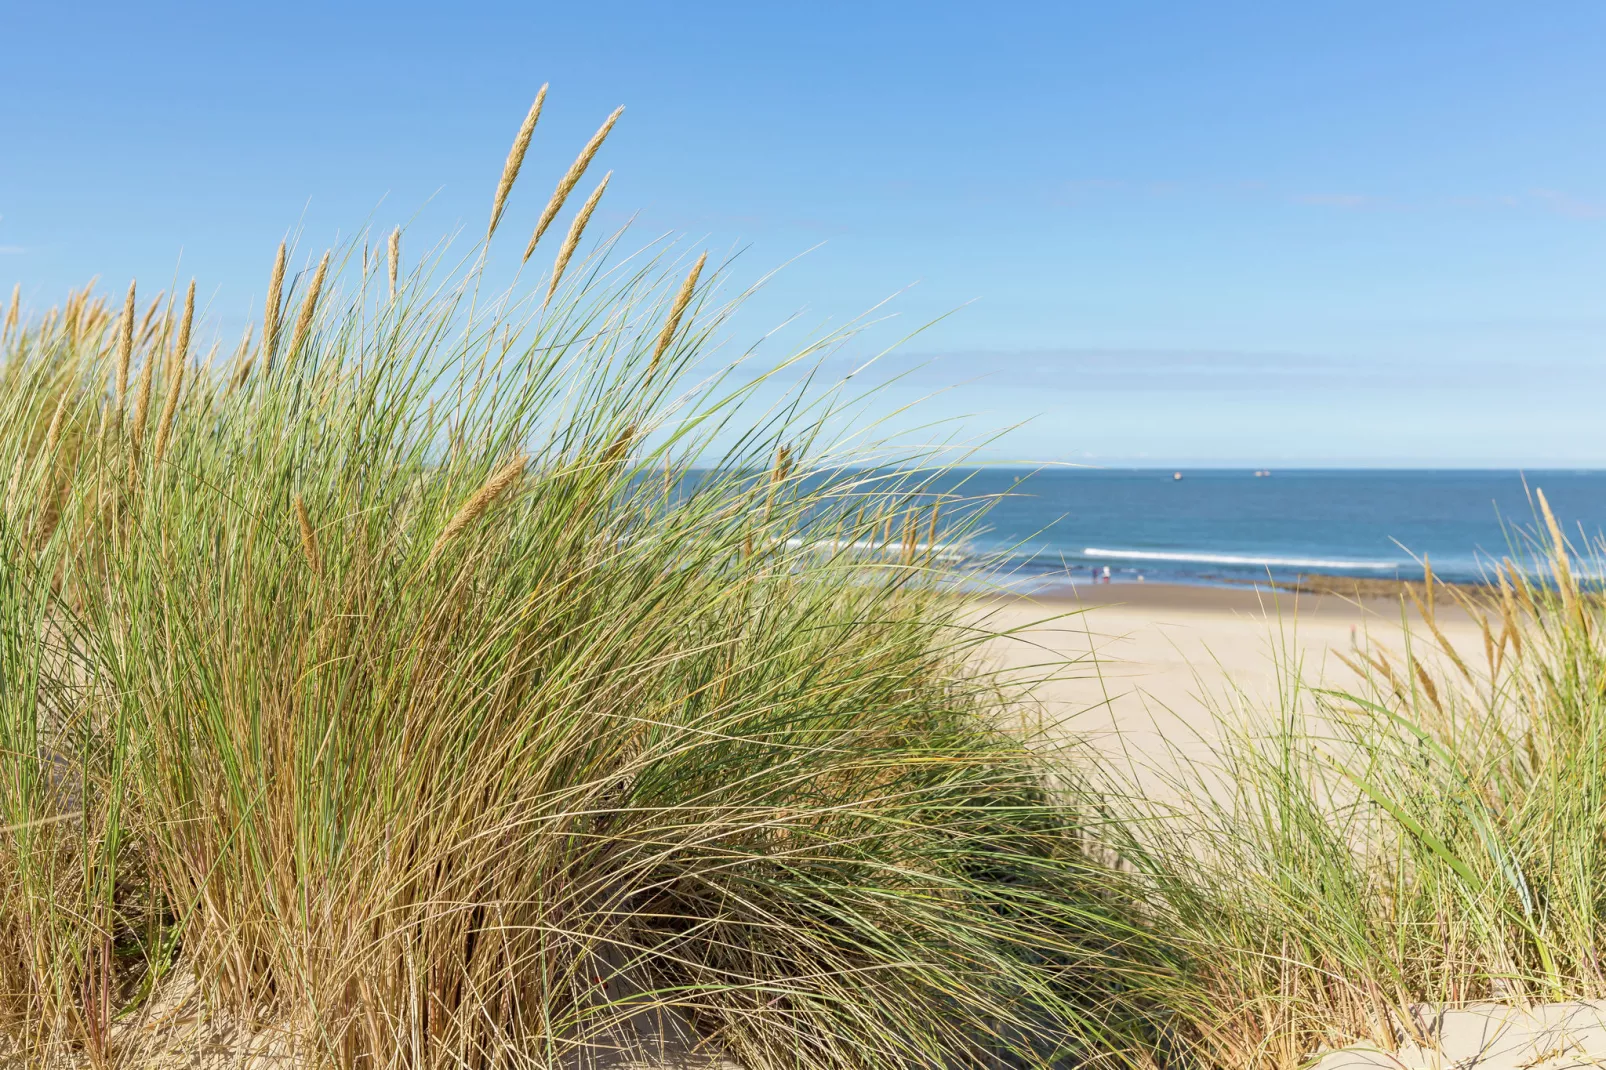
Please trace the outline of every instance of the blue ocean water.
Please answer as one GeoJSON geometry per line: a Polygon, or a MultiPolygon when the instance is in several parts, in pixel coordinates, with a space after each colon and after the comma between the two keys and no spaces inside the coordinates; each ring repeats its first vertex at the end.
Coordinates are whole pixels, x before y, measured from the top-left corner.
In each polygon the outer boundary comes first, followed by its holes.
{"type": "Polygon", "coordinates": [[[994,556],[1002,573],[1015,585],[1040,588],[1061,581],[1085,582],[1109,569],[1111,580],[1219,584],[1323,573],[1383,578],[1421,578],[1420,558],[1429,556],[1435,574],[1450,580],[1478,580],[1501,556],[1531,556],[1530,539],[1538,521],[1533,491],[1541,489],[1574,544],[1583,549],[1606,528],[1606,471],[1280,470],[1258,476],[1250,470],[1184,470],[1178,480],[1171,471],[1049,468],[1034,470],[970,469],[950,477],[961,493],[993,499],[980,529],[968,541],[972,552],[994,556]]]}

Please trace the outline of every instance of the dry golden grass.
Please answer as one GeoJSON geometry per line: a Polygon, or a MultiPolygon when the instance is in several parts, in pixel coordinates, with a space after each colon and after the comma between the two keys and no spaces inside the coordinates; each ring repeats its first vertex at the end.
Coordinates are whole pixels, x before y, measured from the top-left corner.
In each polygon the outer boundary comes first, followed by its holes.
{"type": "Polygon", "coordinates": [[[523,256],[524,262],[528,262],[541,238],[561,210],[567,198],[584,173],[624,109],[621,107],[612,112],[582,150],[560,181],[538,220],[523,256]]]}
{"type": "Polygon", "coordinates": [[[703,252],[700,256],[684,280],[674,299],[654,350],[649,366],[649,376],[656,370],[662,358],[672,344],[679,329],[682,318],[695,292],[696,286],[707,259],[707,253],[703,252]]]}
{"type": "Polygon", "coordinates": [[[285,242],[280,242],[270,276],[269,287],[263,310],[262,363],[264,371],[271,369],[274,354],[277,349],[282,309],[282,290],[286,267],[287,248],[285,242]]]}
{"type": "Polygon", "coordinates": [[[392,230],[387,243],[387,252],[389,296],[392,301],[396,298],[400,257],[401,229],[399,225],[392,230]]]}
{"type": "MultiPolygon", "coordinates": [[[[517,134],[511,147],[493,198],[493,204],[485,240],[488,244],[501,220],[508,196],[514,186],[528,149],[546,97],[548,85],[542,84],[517,134]]],[[[392,275],[392,292],[394,292],[394,269],[392,275]]],[[[393,231],[392,238],[398,234],[393,231]]]]}
{"type": "Polygon", "coordinates": [[[312,325],[329,267],[331,252],[326,250],[321,258],[306,292],[299,315],[294,328],[289,346],[287,359],[295,359],[312,325]]]}
{"type": "Polygon", "coordinates": [[[549,302],[558,289],[571,258],[576,250],[590,218],[600,201],[611,177],[611,170],[603,178],[576,214],[552,267],[545,302],[549,302]]]}

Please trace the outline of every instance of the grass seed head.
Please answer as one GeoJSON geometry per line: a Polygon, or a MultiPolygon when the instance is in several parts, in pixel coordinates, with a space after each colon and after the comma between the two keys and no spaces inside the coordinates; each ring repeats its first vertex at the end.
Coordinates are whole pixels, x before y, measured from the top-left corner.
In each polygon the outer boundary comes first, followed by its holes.
{"type": "Polygon", "coordinates": [[[483,515],[498,498],[522,476],[528,460],[528,454],[520,454],[492,474],[487,480],[460,508],[438,537],[432,547],[425,565],[426,569],[433,564],[443,550],[466,528],[483,515]]]}
{"type": "MultiPolygon", "coordinates": [[[[155,463],[159,466],[162,461],[169,441],[181,391],[184,383],[186,364],[179,354],[182,350],[176,351],[171,363],[171,371],[169,384],[157,432],[153,454],[155,463]]],[[[187,335],[181,332],[181,339],[187,341],[187,335]]]]}
{"type": "Polygon", "coordinates": [[[603,178],[576,215],[555,260],[545,302],[550,302],[578,245],[584,230],[592,214],[600,201],[611,177],[611,170],[603,178]]]}
{"type": "Polygon", "coordinates": [[[1578,586],[1570,568],[1568,544],[1542,490],[1536,487],[1536,497],[1552,542],[1552,566],[1563,605],[1570,619],[1575,619],[1580,626],[1585,625],[1585,617],[1578,596],[1578,586]]]}
{"type": "Polygon", "coordinates": [[[678,330],[681,319],[693,296],[698,279],[707,259],[706,250],[698,259],[684,281],[674,300],[668,317],[658,339],[649,367],[649,376],[655,371],[663,355],[671,345],[678,330]]]}
{"type": "Polygon", "coordinates": [[[560,181],[540,218],[524,253],[523,260],[528,261],[544,233],[560,211],[567,197],[582,176],[624,109],[620,106],[608,117],[586,145],[560,181]]]}
{"type": "Polygon", "coordinates": [[[20,282],[15,284],[11,296],[5,320],[3,335],[8,337],[16,327],[20,318],[20,282]]]}
{"type": "Polygon", "coordinates": [[[126,405],[126,399],[134,336],[134,319],[136,308],[136,283],[131,281],[127,294],[122,318],[116,359],[115,382],[115,402],[116,418],[119,423],[126,405]]]}
{"type": "Polygon", "coordinates": [[[303,302],[298,319],[293,332],[288,352],[291,358],[295,357],[311,326],[325,279],[330,259],[330,252],[326,250],[320,261],[303,302]]]}
{"type": "Polygon", "coordinates": [[[604,468],[611,467],[625,458],[628,454],[637,436],[638,430],[633,424],[620,432],[604,452],[602,460],[604,468]]]}
{"type": "Polygon", "coordinates": [[[517,178],[540,115],[548,87],[545,83],[540,89],[525,118],[511,147],[493,199],[493,206],[485,240],[489,242],[501,219],[508,196],[517,178]]]}
{"type": "Polygon", "coordinates": [[[391,233],[388,240],[388,266],[389,296],[393,301],[396,295],[399,265],[401,230],[400,226],[396,226],[391,233]]]}
{"type": "Polygon", "coordinates": [[[302,495],[297,494],[293,502],[300,533],[303,554],[314,574],[318,576],[322,576],[322,564],[314,529],[302,495]]]}
{"type": "Polygon", "coordinates": [[[233,356],[233,361],[236,365],[249,360],[251,343],[253,335],[254,324],[248,323],[233,356]]]}
{"type": "Polygon", "coordinates": [[[72,397],[71,389],[63,390],[48,428],[44,453],[48,457],[54,454],[59,443],[61,428],[68,405],[72,397]]]}
{"type": "Polygon", "coordinates": [[[138,332],[138,341],[142,344],[148,339],[153,329],[157,314],[163,304],[164,293],[159,292],[148,307],[142,319],[138,332]]]}
{"type": "Polygon", "coordinates": [[[187,358],[191,335],[194,313],[195,291],[195,283],[193,278],[188,287],[177,341],[173,358],[177,362],[182,364],[187,358]]]}
{"type": "Polygon", "coordinates": [[[143,439],[148,417],[148,409],[151,395],[154,363],[154,354],[149,354],[142,365],[136,393],[131,434],[136,443],[143,439]]]}
{"type": "Polygon", "coordinates": [[[130,435],[127,477],[128,486],[132,489],[137,477],[140,457],[148,416],[154,365],[154,354],[148,352],[141,368],[130,435]]]}
{"type": "Polygon", "coordinates": [[[264,357],[263,364],[265,369],[270,368],[277,343],[280,324],[283,282],[286,268],[286,242],[280,242],[270,278],[270,284],[264,307],[262,344],[264,357]]]}

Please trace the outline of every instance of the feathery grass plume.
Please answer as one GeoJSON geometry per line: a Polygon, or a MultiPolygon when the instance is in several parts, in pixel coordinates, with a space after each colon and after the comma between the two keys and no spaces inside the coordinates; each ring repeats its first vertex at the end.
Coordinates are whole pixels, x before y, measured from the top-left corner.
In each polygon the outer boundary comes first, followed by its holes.
{"type": "Polygon", "coordinates": [[[426,570],[432,565],[439,555],[460,533],[488,510],[491,505],[521,477],[528,461],[528,454],[520,454],[491,475],[483,485],[470,497],[451,519],[434,543],[424,566],[426,570]]]}
{"type": "Polygon", "coordinates": [[[230,396],[243,385],[245,381],[249,376],[253,362],[253,357],[248,354],[239,363],[235,372],[230,378],[229,383],[224,395],[225,399],[230,396]]]}
{"type": "Polygon", "coordinates": [[[1435,611],[1434,576],[1429,555],[1423,554],[1423,561],[1424,578],[1423,583],[1423,595],[1418,604],[1425,616],[1430,617],[1434,615],[1435,611]]]}
{"type": "Polygon", "coordinates": [[[132,489],[138,477],[138,470],[147,423],[155,360],[155,352],[148,352],[142,365],[136,395],[129,445],[127,476],[128,488],[132,489]]]}
{"type": "Polygon", "coordinates": [[[1480,628],[1489,676],[1491,680],[1495,679],[1498,675],[1504,652],[1504,636],[1498,646],[1491,628],[1488,615],[1480,613],[1477,620],[1480,628]]]}
{"type": "Polygon", "coordinates": [[[156,362],[156,353],[148,353],[142,364],[135,399],[131,436],[137,446],[142,442],[146,428],[153,381],[154,366],[156,362]]]}
{"type": "Polygon", "coordinates": [[[11,296],[5,321],[3,336],[8,338],[20,320],[20,282],[15,284],[11,296]]]}
{"type": "Polygon", "coordinates": [[[69,291],[63,312],[63,332],[69,340],[74,339],[78,332],[78,318],[83,296],[81,292],[69,291]]]}
{"type": "Polygon", "coordinates": [[[626,457],[637,436],[637,428],[633,425],[621,431],[610,444],[602,456],[602,466],[611,467],[626,457]]]}
{"type": "Polygon", "coordinates": [[[72,397],[72,391],[64,388],[47,430],[44,453],[48,457],[54,454],[59,443],[61,428],[68,405],[72,397]]]}
{"type": "Polygon", "coordinates": [[[688,274],[675,298],[649,364],[648,373],[649,377],[655,372],[661,358],[671,345],[678,330],[681,319],[692,298],[699,277],[708,256],[706,250],[698,259],[688,274]]]}
{"type": "Polygon", "coordinates": [[[508,154],[495,194],[485,241],[490,241],[501,219],[509,193],[516,181],[540,115],[548,87],[544,83],[533,102],[517,134],[508,154]]]}
{"type": "Polygon", "coordinates": [[[1420,660],[1412,658],[1411,663],[1412,668],[1422,690],[1436,710],[1443,716],[1444,709],[1436,686],[1420,660]]]}
{"type": "Polygon", "coordinates": [[[161,309],[165,294],[164,292],[158,292],[151,302],[142,318],[137,334],[138,341],[142,344],[147,340],[154,329],[154,324],[158,313],[161,309]]]}
{"type": "Polygon", "coordinates": [[[610,115],[586,145],[560,181],[536,225],[523,257],[523,262],[528,262],[541,238],[561,209],[567,197],[582,176],[611,129],[624,109],[621,105],[610,115]]]}
{"type": "Polygon", "coordinates": [[[236,362],[249,359],[251,351],[251,344],[253,336],[254,324],[248,323],[237,346],[234,356],[236,362]]]}
{"type": "Polygon", "coordinates": [[[288,351],[288,359],[294,359],[312,323],[330,260],[330,252],[326,251],[320,261],[303,302],[292,336],[288,351]]]}
{"type": "Polygon", "coordinates": [[[193,322],[196,282],[192,279],[188,287],[173,360],[182,365],[187,359],[193,322]]]}
{"type": "Polygon", "coordinates": [[[771,519],[779,486],[789,477],[792,467],[792,452],[789,445],[783,443],[777,450],[774,462],[771,469],[766,490],[762,524],[767,529],[771,519]]]}
{"type": "Polygon", "coordinates": [[[286,266],[286,243],[281,240],[270,277],[270,284],[264,306],[262,345],[264,372],[270,370],[278,339],[281,317],[282,290],[286,266]]]}
{"type": "Polygon", "coordinates": [[[1513,592],[1513,581],[1516,577],[1515,564],[1508,559],[1503,559],[1501,566],[1495,570],[1500,592],[1500,606],[1503,624],[1503,637],[1508,636],[1512,639],[1514,653],[1520,658],[1522,654],[1521,639],[1521,620],[1516,598],[1513,592]]]}
{"type": "Polygon", "coordinates": [[[584,230],[592,214],[599,202],[611,177],[611,170],[603,178],[576,215],[555,260],[548,289],[544,303],[550,302],[578,245],[584,230]]]}
{"type": "Polygon", "coordinates": [[[127,293],[122,319],[115,367],[114,426],[120,427],[126,405],[126,398],[134,338],[134,319],[136,308],[136,281],[131,281],[127,293]]]}
{"type": "Polygon", "coordinates": [[[26,457],[24,453],[18,452],[12,466],[11,472],[7,485],[4,501],[4,511],[11,514],[19,502],[19,492],[21,487],[26,457]]]}
{"type": "Polygon", "coordinates": [[[1566,540],[1542,490],[1536,487],[1536,497],[1552,542],[1551,562],[1563,607],[1569,617],[1581,627],[1587,627],[1588,620],[1578,597],[1579,589],[1569,564],[1569,550],[1566,540]]]}
{"type": "MultiPolygon", "coordinates": [[[[153,455],[155,465],[160,465],[165,455],[185,378],[186,370],[186,363],[182,358],[183,348],[180,348],[173,356],[170,362],[171,369],[168,388],[161,416],[159,421],[153,455]]],[[[181,339],[187,343],[187,332],[181,332],[181,339]]]]}
{"type": "Polygon", "coordinates": [[[1570,587],[1571,573],[1569,561],[1569,550],[1564,536],[1542,489],[1536,487],[1536,497],[1545,523],[1552,542],[1552,557],[1558,580],[1562,581],[1564,590],[1570,587]]]}
{"type": "Polygon", "coordinates": [[[389,296],[393,301],[396,296],[399,266],[401,229],[399,225],[394,228],[389,237],[387,246],[388,262],[389,296]]]}
{"type": "Polygon", "coordinates": [[[322,564],[314,529],[303,498],[300,494],[296,494],[294,500],[294,509],[300,532],[302,552],[314,574],[321,577],[322,573],[322,564]]]}
{"type": "MultiPolygon", "coordinates": [[[[241,351],[236,354],[236,364],[235,371],[230,375],[223,396],[226,399],[232,396],[245,382],[249,376],[253,366],[254,356],[246,346],[242,346],[241,351]]],[[[249,331],[245,342],[249,342],[249,331]]]]}
{"type": "Polygon", "coordinates": [[[1426,625],[1443,651],[1451,660],[1464,677],[1470,682],[1473,678],[1470,670],[1439,627],[1436,618],[1436,597],[1434,591],[1434,576],[1429,557],[1424,554],[1423,563],[1424,575],[1423,594],[1419,596],[1416,591],[1408,586],[1406,590],[1426,625]]]}

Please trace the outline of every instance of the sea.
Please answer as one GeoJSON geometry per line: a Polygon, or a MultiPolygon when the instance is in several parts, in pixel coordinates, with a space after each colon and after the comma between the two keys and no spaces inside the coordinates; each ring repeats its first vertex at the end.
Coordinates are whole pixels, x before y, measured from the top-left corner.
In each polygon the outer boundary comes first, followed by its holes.
{"type": "Polygon", "coordinates": [[[1095,469],[1047,467],[1036,469],[971,468],[943,477],[954,491],[989,504],[965,542],[967,556],[986,563],[998,582],[1024,590],[1044,590],[1060,584],[1156,582],[1223,586],[1270,580],[1289,581],[1310,573],[1386,579],[1421,579],[1425,559],[1438,578],[1472,583],[1490,578],[1490,566],[1502,558],[1534,559],[1536,534],[1543,531],[1536,494],[1540,490],[1583,559],[1574,569],[1599,574],[1592,551],[1606,525],[1606,471],[1548,470],[1377,470],[1095,469]]]}

